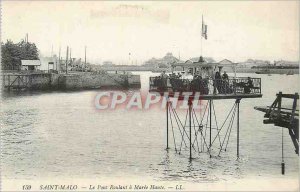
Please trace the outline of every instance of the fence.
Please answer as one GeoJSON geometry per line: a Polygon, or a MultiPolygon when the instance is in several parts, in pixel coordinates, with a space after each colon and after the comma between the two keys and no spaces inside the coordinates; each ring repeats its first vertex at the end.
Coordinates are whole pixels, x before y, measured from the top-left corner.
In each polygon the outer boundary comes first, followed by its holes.
{"type": "Polygon", "coordinates": [[[155,77],[150,77],[150,91],[162,91],[185,92],[199,92],[203,95],[212,94],[261,94],[261,78],[244,78],[244,77],[224,79],[207,79],[209,78],[201,79],[192,79],[194,80],[187,79],[183,79],[171,77],[164,77],[159,76],[155,77]]]}

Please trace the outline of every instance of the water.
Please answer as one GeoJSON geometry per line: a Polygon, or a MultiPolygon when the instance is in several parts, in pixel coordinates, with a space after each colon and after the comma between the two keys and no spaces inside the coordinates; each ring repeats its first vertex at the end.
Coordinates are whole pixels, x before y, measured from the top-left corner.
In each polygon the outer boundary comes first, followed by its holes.
{"type": "MultiPolygon", "coordinates": [[[[146,177],[158,181],[178,181],[190,183],[216,183],[224,181],[237,182],[241,180],[258,177],[283,179],[287,178],[298,179],[298,157],[294,152],[294,148],[287,131],[284,129],[284,145],[285,151],[286,173],[284,177],[280,175],[281,151],[281,128],[263,124],[263,113],[254,110],[253,106],[269,105],[274,101],[276,92],[291,93],[298,92],[299,76],[273,75],[272,76],[251,74],[252,77],[262,77],[263,98],[251,99],[242,99],[240,106],[240,121],[241,125],[240,136],[241,159],[236,161],[236,131],[234,127],[226,153],[221,153],[221,157],[210,158],[207,154],[192,154],[196,157],[191,163],[188,159],[188,150],[184,150],[181,155],[175,153],[172,137],[170,137],[170,151],[166,151],[165,111],[155,107],[150,110],[132,110],[120,109],[112,111],[98,111],[94,105],[94,98],[99,90],[74,92],[24,93],[2,93],[1,117],[1,169],[2,179],[29,179],[34,180],[44,178],[85,178],[89,179],[126,178],[135,178],[146,177]]],[[[233,104],[235,100],[215,101],[216,112],[221,122],[233,104]]],[[[154,74],[147,72],[141,72],[142,92],[147,92],[149,76],[154,74]]],[[[182,118],[186,112],[182,110],[178,112],[182,118]]],[[[250,74],[239,74],[239,76],[247,76],[250,74]]]]}

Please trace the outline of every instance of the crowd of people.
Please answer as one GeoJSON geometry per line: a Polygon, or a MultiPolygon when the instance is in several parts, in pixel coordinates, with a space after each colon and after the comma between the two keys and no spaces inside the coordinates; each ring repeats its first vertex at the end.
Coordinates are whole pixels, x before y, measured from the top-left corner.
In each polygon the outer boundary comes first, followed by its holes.
{"type": "Polygon", "coordinates": [[[179,71],[177,74],[173,72],[168,75],[164,70],[161,75],[154,78],[153,82],[154,86],[158,87],[158,89],[165,90],[169,88],[169,87],[173,89],[173,91],[199,91],[203,94],[209,94],[209,87],[213,85],[213,94],[230,94],[234,92],[234,86],[243,88],[245,94],[251,93],[251,88],[253,88],[253,83],[250,77],[248,77],[246,82],[244,81],[235,83],[234,81],[229,80],[229,77],[225,70],[223,74],[218,71],[214,74],[214,77],[208,77],[202,78],[201,74],[194,74],[192,80],[184,79],[182,74],[179,71]],[[208,84],[212,81],[212,85],[208,84]]]}

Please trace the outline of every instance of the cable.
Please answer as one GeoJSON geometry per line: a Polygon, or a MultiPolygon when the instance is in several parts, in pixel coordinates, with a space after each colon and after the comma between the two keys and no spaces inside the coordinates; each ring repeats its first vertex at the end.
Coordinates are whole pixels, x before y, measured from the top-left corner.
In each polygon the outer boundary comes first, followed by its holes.
{"type": "Polygon", "coordinates": [[[170,113],[170,120],[172,128],[173,139],[176,153],[177,153],[177,151],[175,139],[174,132],[172,118],[170,113]]]}

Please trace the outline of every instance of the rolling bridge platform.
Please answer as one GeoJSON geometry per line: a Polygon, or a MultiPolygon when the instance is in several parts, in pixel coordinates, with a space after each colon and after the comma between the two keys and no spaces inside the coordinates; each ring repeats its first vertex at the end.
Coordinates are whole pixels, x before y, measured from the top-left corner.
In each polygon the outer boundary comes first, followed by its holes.
{"type": "Polygon", "coordinates": [[[253,87],[245,87],[249,79],[244,77],[235,78],[231,78],[227,80],[200,79],[193,80],[187,79],[173,79],[169,77],[165,78],[157,77],[150,77],[150,87],[149,92],[155,92],[160,93],[161,97],[166,93],[168,93],[169,97],[176,97],[180,100],[184,99],[184,95],[182,93],[190,91],[191,95],[189,99],[193,100],[196,93],[200,93],[200,99],[204,100],[230,99],[254,98],[258,98],[262,97],[261,90],[261,78],[250,78],[253,84],[253,87]]]}
{"type": "MultiPolygon", "coordinates": [[[[217,76],[217,71],[220,75],[223,65],[215,63],[207,63],[200,59],[199,62],[172,64],[172,69],[172,74],[168,75],[164,74],[156,77],[150,77],[149,82],[149,92],[151,92],[166,97],[166,130],[167,134],[166,149],[170,149],[169,141],[169,137],[173,138],[173,144],[176,153],[181,154],[185,148],[189,150],[189,159],[192,159],[193,154],[208,153],[210,157],[215,155],[219,157],[221,152],[226,151],[231,133],[234,127],[236,127],[237,145],[237,158],[239,158],[240,120],[239,109],[241,99],[248,98],[261,98],[261,78],[237,77],[235,72],[234,77],[221,78],[221,76],[217,76]],[[222,123],[218,123],[218,119],[216,115],[214,100],[222,100],[225,99],[231,99],[236,100],[228,114],[224,111],[227,115],[225,119],[222,123]],[[180,118],[172,102],[174,98],[181,100],[188,100],[188,108],[185,117],[180,118]],[[193,102],[198,102],[206,99],[205,110],[201,111],[200,114],[195,112],[193,102]],[[173,71],[176,66],[182,67],[187,72],[191,74],[189,78],[183,77],[178,73],[178,77],[173,71]],[[172,136],[168,135],[171,130],[172,136]],[[217,154],[213,149],[217,149],[217,154]],[[236,126],[233,125],[236,120],[236,126]]],[[[235,67],[235,63],[231,66],[235,67]]]]}

